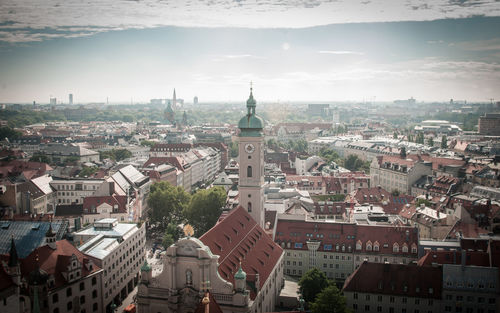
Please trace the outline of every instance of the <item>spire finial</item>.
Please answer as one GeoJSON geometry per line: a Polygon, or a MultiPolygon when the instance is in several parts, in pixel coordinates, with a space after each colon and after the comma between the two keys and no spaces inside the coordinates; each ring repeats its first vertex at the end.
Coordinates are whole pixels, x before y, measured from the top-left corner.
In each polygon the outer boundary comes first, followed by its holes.
{"type": "Polygon", "coordinates": [[[252,94],[253,88],[253,81],[250,81],[250,90],[252,94]]]}

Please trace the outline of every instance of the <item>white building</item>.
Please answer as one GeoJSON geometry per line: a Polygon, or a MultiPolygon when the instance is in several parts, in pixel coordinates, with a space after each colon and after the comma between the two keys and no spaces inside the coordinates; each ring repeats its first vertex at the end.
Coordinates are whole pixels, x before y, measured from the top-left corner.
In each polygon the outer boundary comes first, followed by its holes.
{"type": "Polygon", "coordinates": [[[75,233],[74,238],[75,242],[85,242],[79,248],[79,250],[94,261],[98,266],[104,270],[102,277],[102,283],[103,305],[109,313],[112,302],[117,303],[121,300],[125,299],[137,284],[140,267],[145,258],[144,248],[146,239],[145,234],[145,223],[139,227],[135,224],[123,223],[119,223],[114,217],[97,221],[90,227],[75,233]]]}

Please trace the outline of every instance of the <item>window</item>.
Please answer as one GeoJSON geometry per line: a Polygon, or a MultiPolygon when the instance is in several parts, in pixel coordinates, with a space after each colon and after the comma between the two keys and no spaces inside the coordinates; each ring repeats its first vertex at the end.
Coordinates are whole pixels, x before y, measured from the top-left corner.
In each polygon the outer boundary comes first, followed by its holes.
{"type": "Polygon", "coordinates": [[[93,305],[93,310],[94,312],[98,310],[98,305],[99,304],[95,303],[93,305]]]}
{"type": "Polygon", "coordinates": [[[56,293],[54,294],[53,294],[52,298],[52,302],[55,303],[59,302],[58,301],[58,294],[56,293]]]}
{"type": "Polygon", "coordinates": [[[365,305],[365,311],[369,312],[370,310],[370,306],[369,305],[365,305]]]}
{"type": "Polygon", "coordinates": [[[72,290],[70,286],[68,289],[67,287],[66,294],[67,297],[72,296],[72,290]]]}
{"type": "Polygon", "coordinates": [[[80,291],[83,291],[85,289],[85,285],[84,282],[81,282],[80,285],[80,291]]]}
{"type": "Polygon", "coordinates": [[[80,297],[80,304],[84,304],[85,302],[85,296],[83,295],[81,296],[80,297]]]}
{"type": "Polygon", "coordinates": [[[68,302],[67,305],[67,309],[69,312],[72,308],[72,302],[68,302]]]}
{"type": "Polygon", "coordinates": [[[247,177],[252,177],[252,168],[253,167],[249,166],[247,168],[247,177]]]}
{"type": "Polygon", "coordinates": [[[53,313],[59,313],[59,308],[55,308],[53,311],[53,313]]]}
{"type": "Polygon", "coordinates": [[[97,298],[97,290],[93,290],[92,293],[92,298],[97,298]]]}
{"type": "Polygon", "coordinates": [[[399,245],[396,243],[394,243],[393,246],[393,252],[397,253],[398,251],[399,253],[399,245]]]}
{"type": "Polygon", "coordinates": [[[93,277],[92,280],[92,285],[96,285],[97,281],[96,277],[93,277]]]}

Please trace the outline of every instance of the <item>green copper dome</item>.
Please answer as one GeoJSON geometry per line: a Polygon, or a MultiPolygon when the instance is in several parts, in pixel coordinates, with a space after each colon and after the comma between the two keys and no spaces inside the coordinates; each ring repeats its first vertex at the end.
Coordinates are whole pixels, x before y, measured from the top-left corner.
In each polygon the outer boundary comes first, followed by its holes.
{"type": "Polygon", "coordinates": [[[242,270],[241,263],[240,266],[237,272],[235,273],[234,278],[237,279],[242,280],[246,280],[246,273],[242,270]]]}
{"type": "Polygon", "coordinates": [[[145,260],[144,264],[142,265],[141,270],[143,272],[150,272],[151,270],[151,266],[149,266],[148,262],[145,260]]]}
{"type": "Polygon", "coordinates": [[[251,90],[250,95],[247,101],[247,115],[241,118],[238,124],[238,127],[241,131],[240,136],[245,137],[249,136],[250,137],[258,137],[263,136],[261,132],[263,128],[264,124],[263,119],[255,114],[256,102],[253,96],[252,89],[251,90]]]}

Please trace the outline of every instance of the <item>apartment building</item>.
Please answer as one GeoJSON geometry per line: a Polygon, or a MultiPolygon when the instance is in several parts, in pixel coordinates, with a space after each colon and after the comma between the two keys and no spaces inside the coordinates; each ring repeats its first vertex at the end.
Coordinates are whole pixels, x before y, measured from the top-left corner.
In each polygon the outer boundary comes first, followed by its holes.
{"type": "Polygon", "coordinates": [[[95,222],[89,227],[78,232],[74,236],[75,243],[82,242],[78,249],[82,253],[89,258],[103,270],[101,287],[103,291],[103,306],[106,312],[111,313],[111,305],[114,301],[115,304],[124,299],[134,288],[138,282],[138,276],[140,268],[145,259],[145,224],[139,225],[131,223],[119,223],[117,219],[113,218],[107,218],[95,222]]]}

